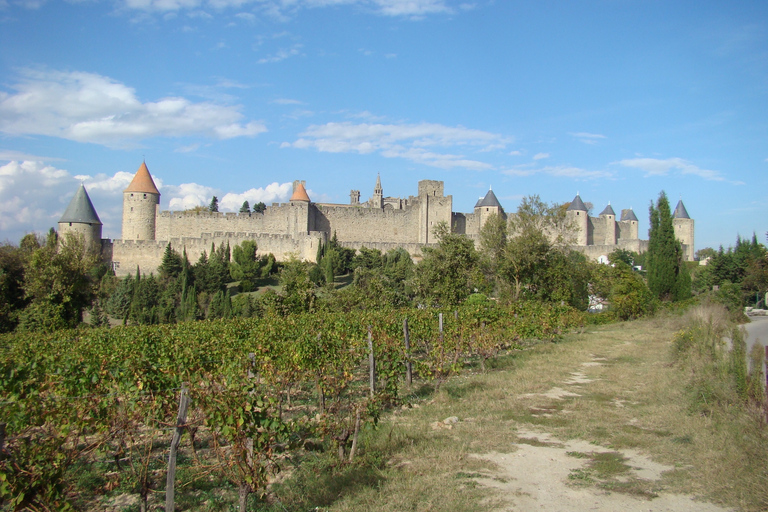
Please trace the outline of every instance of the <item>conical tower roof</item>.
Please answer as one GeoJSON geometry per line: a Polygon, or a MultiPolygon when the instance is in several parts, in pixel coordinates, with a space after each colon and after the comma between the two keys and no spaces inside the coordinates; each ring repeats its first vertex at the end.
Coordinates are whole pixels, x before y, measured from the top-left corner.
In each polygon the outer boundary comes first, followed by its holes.
{"type": "Polygon", "coordinates": [[[145,162],[142,163],[130,184],[123,192],[146,193],[150,193],[160,195],[160,194],[149,172],[145,162]]]}
{"type": "Polygon", "coordinates": [[[302,182],[298,180],[294,187],[293,193],[289,201],[299,201],[310,202],[310,199],[302,182]]]}
{"type": "Polygon", "coordinates": [[[600,214],[601,216],[604,215],[613,215],[615,218],[615,213],[610,204],[608,204],[605,208],[600,214]]]}
{"type": "Polygon", "coordinates": [[[638,220],[635,214],[631,208],[630,209],[626,209],[622,210],[621,221],[634,221],[638,222],[638,220]]]}
{"type": "Polygon", "coordinates": [[[95,224],[101,225],[102,224],[90,199],[82,183],[70,202],[67,208],[58,223],[72,223],[95,224]]]}
{"type": "Polygon", "coordinates": [[[489,190],[483,199],[479,201],[476,207],[497,207],[502,208],[498,200],[493,191],[490,188],[489,190]]]}
{"type": "Polygon", "coordinates": [[[588,209],[582,200],[579,194],[577,194],[566,211],[588,211],[588,209]]]}
{"type": "Polygon", "coordinates": [[[673,216],[673,218],[678,219],[690,219],[690,218],[686,209],[683,204],[682,200],[679,200],[679,201],[675,209],[673,216]]]}

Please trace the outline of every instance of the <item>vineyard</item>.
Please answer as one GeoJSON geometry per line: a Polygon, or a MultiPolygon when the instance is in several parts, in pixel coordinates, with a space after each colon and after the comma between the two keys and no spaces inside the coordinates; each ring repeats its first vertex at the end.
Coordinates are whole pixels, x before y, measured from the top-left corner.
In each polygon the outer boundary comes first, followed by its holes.
{"type": "Polygon", "coordinates": [[[486,303],[443,312],[431,309],[384,310],[348,313],[322,312],[276,317],[195,322],[158,326],[137,326],[3,336],[0,363],[0,501],[7,510],[63,510],[84,508],[99,495],[82,487],[79,470],[97,461],[110,467],[101,489],[129,484],[144,511],[151,493],[165,493],[166,510],[173,510],[174,500],[202,480],[227,481],[239,490],[240,510],[245,510],[249,494],[262,495],[284,459],[307,448],[308,444],[337,452],[341,463],[354,460],[360,430],[377,422],[382,410],[401,401],[402,388],[417,380],[439,383],[471,364],[483,369],[487,360],[530,339],[551,339],[584,321],[583,314],[567,307],[524,302],[507,307],[486,303]],[[175,457],[181,441],[191,448],[192,457],[177,474],[175,457]]]}

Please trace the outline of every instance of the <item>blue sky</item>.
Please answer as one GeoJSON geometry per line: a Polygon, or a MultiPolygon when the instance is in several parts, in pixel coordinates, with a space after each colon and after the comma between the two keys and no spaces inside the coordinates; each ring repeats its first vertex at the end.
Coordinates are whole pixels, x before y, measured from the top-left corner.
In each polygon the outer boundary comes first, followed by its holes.
{"type": "Polygon", "coordinates": [[[632,207],[640,221],[641,238],[647,237],[649,203],[664,189],[673,207],[681,197],[696,226],[696,249],[732,245],[737,235],[766,237],[768,215],[768,2],[588,0],[579,1],[327,0],[0,0],[0,240],[18,241],[24,233],[53,227],[82,180],[104,223],[104,237],[120,238],[121,193],[144,158],[162,193],[162,209],[180,209],[206,203],[216,194],[223,210],[238,210],[243,201],[271,203],[288,200],[291,180],[305,179],[312,200],[347,203],[352,188],[367,200],[380,173],[385,196],[415,196],[419,179],[442,179],[456,211],[469,212],[491,186],[508,212],[515,211],[522,197],[538,193],[545,202],[568,202],[578,193],[598,214],[609,202],[616,211],[632,207]]]}

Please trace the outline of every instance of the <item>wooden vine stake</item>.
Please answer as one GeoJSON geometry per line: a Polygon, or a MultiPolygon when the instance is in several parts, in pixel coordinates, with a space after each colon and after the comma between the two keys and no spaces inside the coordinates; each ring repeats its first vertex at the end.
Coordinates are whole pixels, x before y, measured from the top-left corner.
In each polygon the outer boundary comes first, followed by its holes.
{"type": "Polygon", "coordinates": [[[355,427],[354,431],[352,444],[349,455],[349,462],[351,463],[353,460],[356,452],[359,432],[360,428],[361,421],[361,417],[360,406],[356,407],[356,414],[355,427]]]}
{"type": "Polygon", "coordinates": [[[410,357],[410,342],[408,320],[406,316],[403,323],[403,328],[405,348],[406,354],[405,353],[406,365],[406,384],[411,387],[412,383],[412,363],[410,357]]]}
{"type": "Polygon", "coordinates": [[[168,466],[166,489],[166,501],[165,508],[166,512],[174,512],[174,508],[175,492],[174,488],[176,468],[176,456],[187,418],[187,412],[190,400],[186,383],[182,383],[179,402],[179,407],[176,424],[171,442],[168,466]]]}
{"type": "Polygon", "coordinates": [[[376,377],[375,362],[375,358],[373,348],[372,334],[371,325],[368,328],[368,339],[369,361],[369,376],[370,394],[372,398],[375,394],[376,377]]]}

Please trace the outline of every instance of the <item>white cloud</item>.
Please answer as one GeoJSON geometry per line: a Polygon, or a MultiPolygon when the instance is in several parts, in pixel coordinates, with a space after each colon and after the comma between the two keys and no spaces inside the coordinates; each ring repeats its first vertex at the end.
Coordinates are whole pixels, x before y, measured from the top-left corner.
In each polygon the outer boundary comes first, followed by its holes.
{"type": "Polygon", "coordinates": [[[509,153],[510,156],[521,156],[523,153],[519,150],[514,150],[509,153]]]}
{"type": "MultiPolygon", "coordinates": [[[[645,172],[645,177],[658,176],[665,176],[674,171],[684,175],[694,175],[710,181],[727,181],[718,171],[699,168],[699,167],[682,158],[670,158],[666,159],[646,158],[636,158],[634,159],[626,159],[616,162],[620,165],[641,170],[645,172]]],[[[742,182],[730,182],[736,184],[742,184],[742,182]]]]}
{"type": "Polygon", "coordinates": [[[537,153],[537,154],[533,156],[533,160],[538,160],[545,159],[550,157],[550,154],[548,153],[537,153]]]}
{"type": "Polygon", "coordinates": [[[586,132],[570,132],[569,135],[578,139],[583,143],[592,145],[597,144],[600,139],[607,139],[605,135],[586,132]]]}
{"type": "MultiPolygon", "coordinates": [[[[368,8],[372,12],[383,16],[419,19],[432,14],[450,14],[456,11],[446,4],[446,0],[256,0],[120,0],[120,4],[128,9],[150,12],[168,13],[184,10],[197,10],[201,8],[211,8],[216,10],[233,9],[240,9],[249,3],[264,14],[277,20],[284,21],[302,9],[317,8],[345,5],[356,5],[368,8]]],[[[43,0],[24,0],[33,5],[39,5],[43,0]]],[[[248,13],[238,12],[237,17],[249,19],[248,13]]],[[[471,6],[464,4],[460,6],[462,10],[468,10],[471,6]]]]}
{"type": "Polygon", "coordinates": [[[284,48],[279,50],[275,53],[266,57],[259,59],[257,62],[261,64],[270,63],[274,63],[282,61],[294,56],[300,55],[300,52],[303,45],[299,44],[296,44],[289,48],[284,48]]]}
{"type": "Polygon", "coordinates": [[[577,180],[608,179],[613,178],[613,173],[606,171],[591,171],[586,169],[570,166],[548,166],[537,168],[526,166],[520,166],[502,171],[503,174],[520,177],[530,176],[538,174],[543,174],[555,177],[569,178],[577,180]]]}
{"type": "Polygon", "coordinates": [[[248,200],[251,207],[260,202],[262,202],[269,206],[274,202],[288,202],[292,193],[292,183],[286,183],[280,184],[275,182],[265,187],[257,188],[253,188],[241,193],[228,193],[223,196],[219,202],[219,204],[222,210],[238,212],[244,201],[248,200]]]}
{"type": "Polygon", "coordinates": [[[463,168],[475,170],[489,169],[494,166],[484,162],[469,159],[462,155],[435,152],[435,148],[470,147],[480,151],[490,147],[495,148],[502,147],[510,142],[510,139],[488,132],[460,127],[450,127],[432,123],[410,124],[376,124],[343,122],[311,126],[301,134],[299,139],[292,143],[283,143],[281,147],[291,147],[303,149],[315,149],[322,152],[371,154],[377,153],[390,158],[403,158],[426,165],[445,169],[452,168],[463,168]]]}
{"type": "Polygon", "coordinates": [[[282,105],[303,105],[304,103],[298,100],[291,99],[285,98],[278,98],[280,99],[273,100],[272,103],[282,105]]]}
{"type": "Polygon", "coordinates": [[[170,97],[151,102],[141,102],[133,88],[107,77],[91,73],[79,72],[43,71],[24,69],[16,84],[12,85],[13,93],[0,92],[0,131],[10,135],[47,135],[76,141],[100,144],[112,147],[124,147],[134,145],[137,141],[155,136],[172,137],[194,135],[224,139],[243,136],[254,136],[267,131],[262,123],[253,121],[243,124],[239,107],[206,102],[194,103],[183,97],[170,97]]]}

